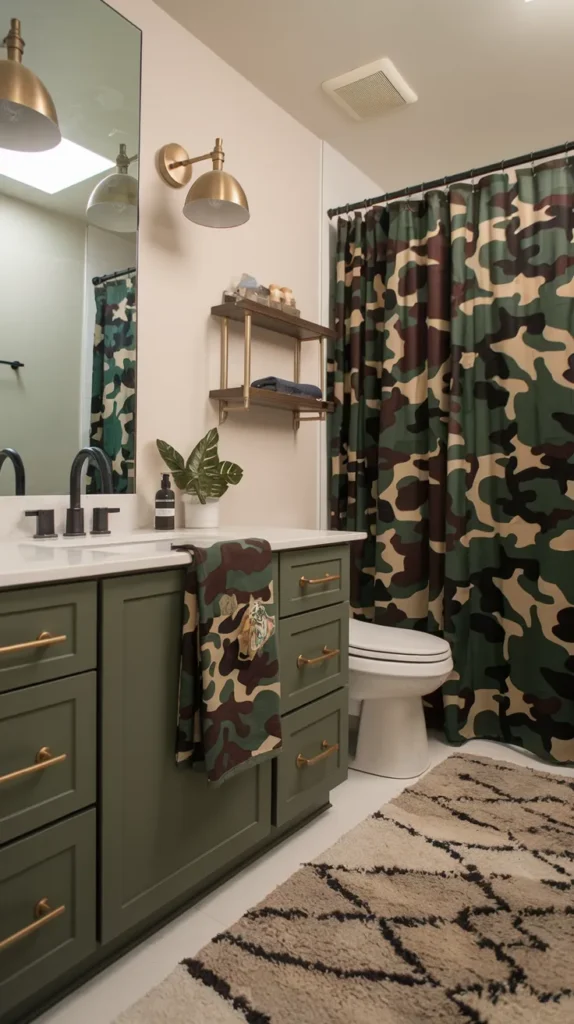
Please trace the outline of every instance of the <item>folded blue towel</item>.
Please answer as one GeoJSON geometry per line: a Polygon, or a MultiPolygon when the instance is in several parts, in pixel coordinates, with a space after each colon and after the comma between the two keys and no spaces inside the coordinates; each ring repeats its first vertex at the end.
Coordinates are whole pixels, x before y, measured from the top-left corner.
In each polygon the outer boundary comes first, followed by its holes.
{"type": "Polygon", "coordinates": [[[252,382],[252,387],[288,394],[304,397],[322,399],[322,391],[318,386],[310,384],[299,383],[292,381],[286,380],[272,376],[269,376],[252,382]]]}

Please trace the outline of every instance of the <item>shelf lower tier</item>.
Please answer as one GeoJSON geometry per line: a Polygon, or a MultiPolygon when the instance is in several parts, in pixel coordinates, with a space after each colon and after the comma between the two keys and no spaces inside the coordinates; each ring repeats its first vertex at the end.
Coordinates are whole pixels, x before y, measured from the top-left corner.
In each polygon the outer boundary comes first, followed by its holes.
{"type": "MultiPolygon", "coordinates": [[[[333,410],[333,403],[317,399],[282,393],[259,388],[250,387],[249,392],[249,405],[266,407],[291,412],[324,414],[333,410]]],[[[242,387],[210,391],[210,398],[232,404],[243,403],[244,396],[242,387]]]]}

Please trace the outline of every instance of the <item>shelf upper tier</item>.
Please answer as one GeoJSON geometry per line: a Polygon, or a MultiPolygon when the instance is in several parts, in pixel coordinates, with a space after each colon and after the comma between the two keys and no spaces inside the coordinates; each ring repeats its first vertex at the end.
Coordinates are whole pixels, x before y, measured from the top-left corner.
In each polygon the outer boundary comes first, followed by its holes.
{"type": "Polygon", "coordinates": [[[250,300],[243,299],[235,303],[231,302],[212,307],[211,312],[214,316],[243,322],[246,313],[250,313],[252,317],[252,324],[270,331],[291,337],[302,341],[315,340],[320,337],[335,338],[335,331],[330,328],[317,324],[250,300]]]}
{"type": "MultiPolygon", "coordinates": [[[[322,400],[278,392],[260,388],[251,387],[249,394],[250,405],[264,406],[291,412],[313,412],[317,413],[332,411],[333,404],[322,400]]],[[[233,403],[238,402],[243,402],[243,387],[237,387],[210,391],[210,398],[233,403]]]]}

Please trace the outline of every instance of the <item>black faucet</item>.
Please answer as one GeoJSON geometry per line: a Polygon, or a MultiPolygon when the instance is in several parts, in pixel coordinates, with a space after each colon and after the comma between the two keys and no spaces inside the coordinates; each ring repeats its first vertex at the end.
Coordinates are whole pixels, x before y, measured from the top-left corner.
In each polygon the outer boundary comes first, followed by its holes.
{"type": "Polygon", "coordinates": [[[13,463],[15,478],[15,494],[18,496],[25,495],[25,471],[23,461],[19,453],[15,449],[5,448],[0,451],[0,469],[7,458],[13,463]]]}
{"type": "Polygon", "coordinates": [[[70,505],[66,514],[66,528],[64,536],[85,536],[84,523],[84,510],[81,505],[81,475],[85,462],[91,462],[100,472],[103,493],[112,493],[113,489],[112,468],[110,459],[104,451],[96,447],[83,447],[73,459],[70,476],[70,505]]]}

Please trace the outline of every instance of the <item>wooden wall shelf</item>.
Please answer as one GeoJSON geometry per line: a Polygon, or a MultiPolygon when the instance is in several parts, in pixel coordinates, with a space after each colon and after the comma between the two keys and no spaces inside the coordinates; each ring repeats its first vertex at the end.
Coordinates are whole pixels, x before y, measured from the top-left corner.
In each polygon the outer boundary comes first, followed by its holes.
{"type": "Polygon", "coordinates": [[[210,398],[219,402],[219,423],[224,422],[230,412],[246,410],[255,405],[291,412],[293,417],[293,429],[297,431],[302,420],[323,420],[327,412],[332,411],[333,405],[324,400],[294,395],[251,387],[251,356],[252,330],[254,326],[292,339],[294,343],[294,382],[300,382],[301,354],[302,342],[320,341],[322,384],[324,396],[326,392],[325,369],[325,347],[327,339],[336,337],[332,329],[291,315],[279,310],[245,299],[235,303],[231,302],[212,307],[211,314],[221,319],[221,358],[220,389],[210,391],[210,398]],[[233,388],[228,387],[229,337],[228,326],[230,320],[244,323],[244,369],[242,386],[233,388]]]}
{"type": "MultiPolygon", "coordinates": [[[[268,407],[291,412],[316,413],[322,418],[322,414],[333,409],[333,404],[317,399],[271,391],[267,389],[250,387],[249,392],[249,405],[268,407]]],[[[244,392],[242,387],[237,387],[210,391],[210,397],[215,400],[244,404],[244,392]]]]}
{"type": "Polygon", "coordinates": [[[252,325],[261,328],[302,341],[318,340],[322,337],[329,338],[335,338],[335,332],[331,329],[289,314],[281,310],[265,306],[257,302],[249,300],[241,300],[235,303],[231,302],[212,307],[211,312],[214,317],[225,318],[244,323],[246,313],[251,315],[252,325]]]}

